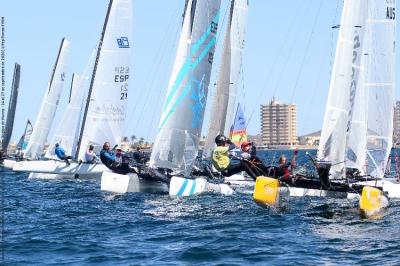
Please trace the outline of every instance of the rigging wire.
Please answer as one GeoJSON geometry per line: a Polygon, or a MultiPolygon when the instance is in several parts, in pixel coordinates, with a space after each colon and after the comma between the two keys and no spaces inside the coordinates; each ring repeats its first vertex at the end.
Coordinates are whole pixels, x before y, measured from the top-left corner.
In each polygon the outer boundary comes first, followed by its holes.
{"type": "MultiPolygon", "coordinates": [[[[127,125],[129,125],[135,115],[136,122],[133,128],[133,132],[137,133],[140,124],[143,126],[143,120],[139,118],[143,117],[146,108],[148,108],[148,101],[150,95],[154,89],[155,78],[160,71],[160,66],[164,59],[168,45],[164,45],[169,42],[167,41],[174,29],[173,25],[176,21],[177,13],[179,12],[181,4],[178,2],[174,9],[175,10],[172,14],[166,28],[165,33],[154,56],[153,62],[143,85],[145,89],[141,89],[137,91],[139,92],[136,98],[136,108],[132,108],[127,120],[127,125]]],[[[159,106],[155,104],[150,107],[159,106]]],[[[150,132],[147,129],[146,132],[150,132]]],[[[154,99],[157,100],[158,98],[154,99]]]]}
{"type": "MultiPolygon", "coordinates": [[[[302,12],[297,12],[296,14],[288,24],[288,28],[283,32],[287,33],[281,38],[285,42],[281,45],[279,45],[279,50],[275,54],[275,56],[269,68],[266,72],[266,77],[263,83],[264,90],[260,90],[258,97],[255,99],[264,99],[266,96],[268,87],[267,87],[271,80],[272,75],[271,74],[276,67],[279,58],[281,58],[283,52],[287,44],[291,43],[293,47],[295,42],[289,42],[289,37],[293,32],[296,29],[295,33],[298,33],[301,23],[294,23],[301,18],[305,17],[305,14],[301,17],[302,12]],[[297,25],[297,27],[293,27],[292,25],[297,25]]],[[[303,12],[307,12],[307,11],[311,5],[305,6],[305,5],[301,6],[302,2],[298,1],[298,5],[296,10],[300,10],[301,7],[306,7],[303,12]]],[[[256,109],[254,105],[250,114],[248,123],[249,125],[256,109]]],[[[275,85],[272,95],[275,95],[277,88],[275,85]]],[[[283,68],[281,72],[282,73],[278,76],[282,76],[283,68]]],[[[290,49],[291,52],[294,49],[290,49]]],[[[286,59],[286,64],[288,61],[286,59]]]]}
{"type": "Polygon", "coordinates": [[[321,9],[322,6],[324,2],[324,0],[321,0],[319,5],[317,13],[314,19],[314,21],[308,41],[306,45],[306,49],[303,55],[303,56],[295,83],[293,88],[292,91],[291,97],[289,102],[292,103],[298,84],[299,80],[303,70],[304,63],[308,55],[309,50],[312,39],[313,39],[315,28],[317,24],[321,9]]]}
{"type": "MultiPolygon", "coordinates": [[[[331,29],[330,50],[330,60],[329,64],[330,68],[329,73],[333,72],[332,71],[333,59],[334,55],[333,51],[335,47],[334,34],[336,27],[332,27],[331,29]]],[[[310,100],[307,106],[312,106],[314,103],[316,93],[317,89],[322,77],[322,75],[318,75],[318,79],[317,79],[312,92],[310,100]]],[[[339,11],[340,2],[342,2],[341,0],[337,0],[336,5],[335,11],[333,16],[331,25],[334,25],[337,20],[339,11]]],[[[304,132],[307,128],[309,125],[310,120],[306,119],[301,131],[299,132],[304,132]]],[[[306,108],[306,113],[305,117],[309,117],[310,115],[311,110],[310,108],[306,108]]],[[[319,65],[322,65],[323,60],[322,57],[319,65]]],[[[320,74],[324,71],[326,71],[321,68],[320,70],[320,74]]]]}

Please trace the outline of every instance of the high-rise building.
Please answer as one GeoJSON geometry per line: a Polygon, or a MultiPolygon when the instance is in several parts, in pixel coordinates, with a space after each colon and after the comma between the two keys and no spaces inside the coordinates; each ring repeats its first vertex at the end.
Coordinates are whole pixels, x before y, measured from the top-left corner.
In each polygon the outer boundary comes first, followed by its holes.
{"type": "Polygon", "coordinates": [[[270,147],[268,148],[291,147],[297,145],[297,119],[296,104],[286,104],[276,101],[274,97],[269,104],[265,105],[261,105],[260,109],[261,127],[261,135],[263,146],[270,147]]]}
{"type": "Polygon", "coordinates": [[[398,146],[400,143],[400,101],[396,101],[394,109],[393,124],[393,144],[394,146],[398,146]]]}

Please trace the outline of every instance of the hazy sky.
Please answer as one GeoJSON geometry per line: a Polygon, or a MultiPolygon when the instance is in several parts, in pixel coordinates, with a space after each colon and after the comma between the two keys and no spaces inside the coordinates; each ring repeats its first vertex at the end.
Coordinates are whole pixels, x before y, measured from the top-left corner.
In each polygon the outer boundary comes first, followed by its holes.
{"type": "MultiPolygon", "coordinates": [[[[248,133],[253,134],[260,132],[260,104],[269,102],[273,96],[284,102],[297,104],[299,136],[321,129],[332,64],[334,57],[338,29],[332,29],[332,26],[339,24],[343,0],[250,0],[250,4],[243,64],[243,82],[239,96],[245,107],[245,113],[249,122],[248,133]]],[[[7,94],[11,85],[14,62],[21,63],[21,82],[16,117],[12,139],[16,140],[21,135],[27,119],[35,120],[40,107],[42,97],[52,71],[62,37],[66,37],[71,43],[67,80],[62,100],[55,121],[55,127],[64,109],[72,73],[81,73],[92,50],[99,40],[109,0],[39,0],[35,1],[9,0],[2,0],[0,4],[0,15],[6,18],[6,84],[7,94]]],[[[184,0],[133,0],[134,11],[133,72],[130,89],[128,125],[124,134],[128,136],[135,135],[152,141],[155,135],[174,58],[181,24],[184,0]]],[[[210,84],[209,97],[213,95],[218,68],[214,68],[210,84]]],[[[225,18],[229,0],[222,0],[221,21],[225,18]]],[[[219,37],[217,43],[221,48],[223,38],[219,37]]],[[[222,33],[224,23],[220,22],[219,33],[222,33]]]]}

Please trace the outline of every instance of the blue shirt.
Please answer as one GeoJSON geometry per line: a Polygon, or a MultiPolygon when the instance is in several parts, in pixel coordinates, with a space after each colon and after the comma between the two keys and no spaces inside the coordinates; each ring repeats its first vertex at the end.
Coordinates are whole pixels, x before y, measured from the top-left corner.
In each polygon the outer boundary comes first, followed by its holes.
{"type": "Polygon", "coordinates": [[[64,159],[65,157],[65,152],[63,148],[59,146],[55,148],[55,152],[56,156],[60,159],[64,159]]]}
{"type": "Polygon", "coordinates": [[[107,166],[111,166],[114,161],[115,163],[116,159],[116,158],[113,152],[111,151],[102,149],[100,153],[100,158],[104,165],[105,164],[107,166]]]}

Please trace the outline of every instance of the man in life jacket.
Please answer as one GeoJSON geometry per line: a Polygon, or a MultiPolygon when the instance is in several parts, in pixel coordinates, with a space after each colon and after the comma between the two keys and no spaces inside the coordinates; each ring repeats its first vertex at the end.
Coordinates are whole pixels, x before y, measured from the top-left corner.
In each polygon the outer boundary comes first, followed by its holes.
{"type": "Polygon", "coordinates": [[[237,148],[231,141],[231,140],[227,138],[223,135],[219,135],[215,138],[215,142],[217,146],[212,153],[212,162],[215,168],[222,173],[223,176],[230,176],[237,173],[244,171],[251,177],[255,180],[258,176],[252,171],[250,163],[246,159],[239,157],[234,159],[238,159],[238,162],[233,162],[231,156],[230,151],[237,148]]]}
{"type": "Polygon", "coordinates": [[[58,144],[60,143],[56,143],[55,146],[55,154],[60,160],[64,160],[66,163],[68,167],[70,164],[69,159],[72,159],[72,156],[66,156],[65,153],[64,149],[58,144]]]}
{"type": "Polygon", "coordinates": [[[134,172],[134,169],[130,168],[129,164],[130,163],[123,160],[122,162],[118,162],[116,156],[114,152],[118,145],[115,145],[113,149],[111,151],[110,147],[110,143],[106,141],[103,145],[103,148],[100,153],[100,159],[103,164],[108,168],[114,172],[120,174],[124,175],[130,172],[134,172]]]}

